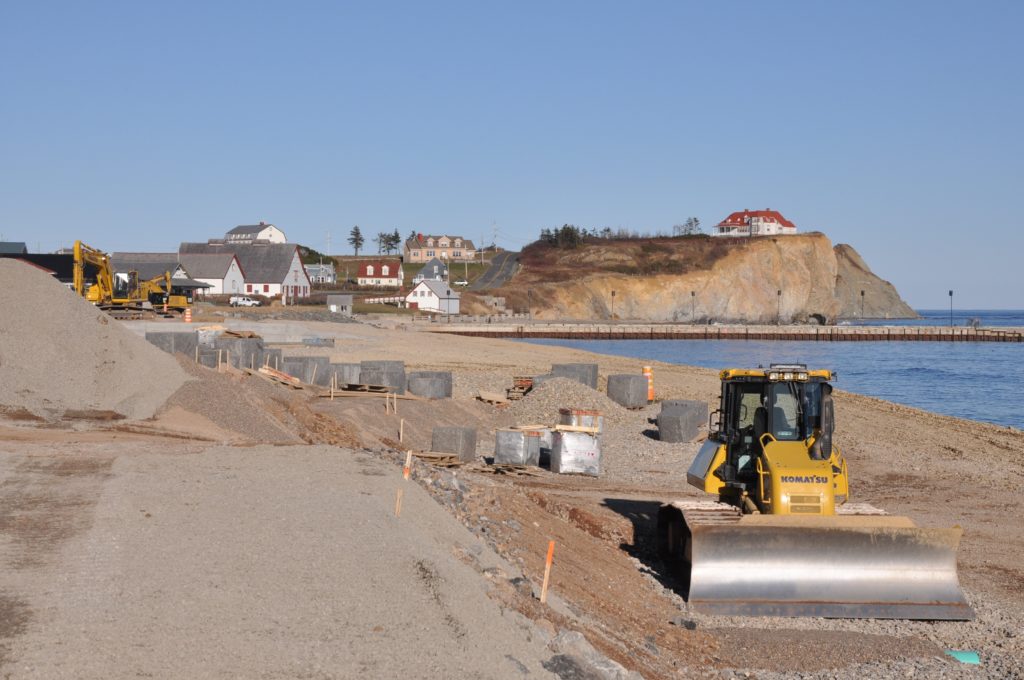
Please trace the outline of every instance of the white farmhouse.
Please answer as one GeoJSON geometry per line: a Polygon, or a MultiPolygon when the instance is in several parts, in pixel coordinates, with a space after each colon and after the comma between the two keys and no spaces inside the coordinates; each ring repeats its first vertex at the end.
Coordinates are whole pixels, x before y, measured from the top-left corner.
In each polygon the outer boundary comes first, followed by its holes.
{"type": "Polygon", "coordinates": [[[288,300],[310,296],[311,283],[299,257],[298,246],[294,244],[260,241],[250,244],[238,244],[217,241],[209,243],[181,243],[178,254],[182,257],[193,254],[233,254],[237,259],[245,280],[244,293],[272,297],[280,295],[288,300]]]}
{"type": "Polygon", "coordinates": [[[205,294],[212,295],[241,295],[245,285],[245,276],[237,257],[232,253],[200,254],[189,253],[180,255],[180,261],[192,278],[210,285],[205,294]]]}
{"type": "Polygon", "coordinates": [[[241,225],[234,228],[227,232],[224,239],[228,244],[249,244],[259,241],[264,241],[281,244],[288,242],[284,233],[274,225],[261,221],[256,225],[241,225]]]}
{"type": "Polygon", "coordinates": [[[769,209],[752,211],[746,210],[732,213],[715,227],[715,236],[732,236],[736,237],[782,235],[795,234],[797,230],[796,226],[777,211],[769,209]]]}
{"type": "Polygon", "coordinates": [[[460,314],[460,294],[451,290],[447,283],[443,281],[427,280],[422,280],[412,289],[405,299],[408,307],[424,311],[455,315],[460,314]]]}

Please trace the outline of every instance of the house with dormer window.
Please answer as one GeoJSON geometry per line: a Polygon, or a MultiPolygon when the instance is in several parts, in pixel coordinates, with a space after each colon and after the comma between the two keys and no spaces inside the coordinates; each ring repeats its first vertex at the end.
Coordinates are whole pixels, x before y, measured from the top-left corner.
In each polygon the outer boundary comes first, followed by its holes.
{"type": "Polygon", "coordinates": [[[785,235],[798,233],[796,225],[787,219],[779,212],[771,209],[759,210],[744,210],[731,213],[725,220],[716,225],[714,235],[719,236],[745,237],[785,235]]]}
{"type": "Polygon", "coordinates": [[[360,263],[357,275],[357,285],[385,288],[400,288],[404,279],[404,272],[402,262],[398,260],[375,260],[360,263]]]}
{"type": "Polygon", "coordinates": [[[473,261],[479,254],[474,245],[471,241],[460,236],[434,235],[419,234],[406,240],[403,249],[403,260],[407,263],[424,263],[436,258],[444,262],[473,261]]]}

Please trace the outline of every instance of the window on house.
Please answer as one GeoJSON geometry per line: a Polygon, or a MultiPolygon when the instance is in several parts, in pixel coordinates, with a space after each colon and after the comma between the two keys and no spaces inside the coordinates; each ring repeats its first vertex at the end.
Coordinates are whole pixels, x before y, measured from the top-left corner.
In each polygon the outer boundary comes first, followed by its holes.
{"type": "Polygon", "coordinates": [[[456,248],[460,248],[462,247],[462,243],[461,239],[456,239],[455,243],[454,244],[456,248]]]}
{"type": "Polygon", "coordinates": [[[373,276],[374,274],[374,268],[372,265],[368,265],[366,269],[366,272],[367,276],[373,276]]]}
{"type": "Polygon", "coordinates": [[[263,292],[265,293],[269,293],[270,289],[270,288],[269,284],[264,284],[263,287],[263,292]]]}
{"type": "Polygon", "coordinates": [[[453,251],[453,257],[457,257],[455,258],[461,257],[461,251],[457,250],[453,251]]]}
{"type": "Polygon", "coordinates": [[[383,265],[381,269],[381,275],[385,277],[387,277],[389,273],[389,266],[387,265],[383,265]]]}
{"type": "Polygon", "coordinates": [[[431,250],[428,250],[427,253],[427,257],[434,257],[435,255],[435,251],[431,250]]]}
{"type": "Polygon", "coordinates": [[[246,291],[247,293],[251,293],[252,291],[252,284],[246,284],[246,291]]]}

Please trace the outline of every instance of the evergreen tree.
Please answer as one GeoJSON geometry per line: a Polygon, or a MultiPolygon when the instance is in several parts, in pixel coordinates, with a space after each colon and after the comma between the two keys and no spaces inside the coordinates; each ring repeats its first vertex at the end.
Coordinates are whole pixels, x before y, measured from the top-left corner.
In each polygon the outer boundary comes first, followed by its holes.
{"type": "Polygon", "coordinates": [[[364,244],[365,240],[357,224],[351,231],[348,239],[348,243],[353,246],[355,255],[358,256],[360,250],[364,244]]]}

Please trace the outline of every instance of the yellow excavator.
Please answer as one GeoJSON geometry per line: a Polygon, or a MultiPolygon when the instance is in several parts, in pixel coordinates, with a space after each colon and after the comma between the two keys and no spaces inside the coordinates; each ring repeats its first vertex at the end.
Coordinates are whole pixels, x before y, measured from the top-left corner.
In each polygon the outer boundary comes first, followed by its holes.
{"type": "Polygon", "coordinates": [[[151,279],[140,281],[136,271],[114,273],[108,254],[76,240],[73,250],[73,288],[80,295],[101,308],[109,310],[142,311],[160,309],[166,304],[169,310],[182,311],[191,303],[190,296],[173,294],[171,274],[167,272],[151,279]]]}
{"type": "Polygon", "coordinates": [[[723,615],[969,620],[975,617],[960,588],[955,561],[962,528],[920,528],[909,518],[892,516],[867,504],[849,503],[848,465],[833,441],[834,413],[830,370],[809,370],[802,364],[773,364],[767,369],[727,369],[720,372],[721,394],[709,436],[687,472],[687,483],[719,499],[680,500],[661,506],[658,518],[659,545],[666,563],[679,578],[695,611],[723,615]]]}

